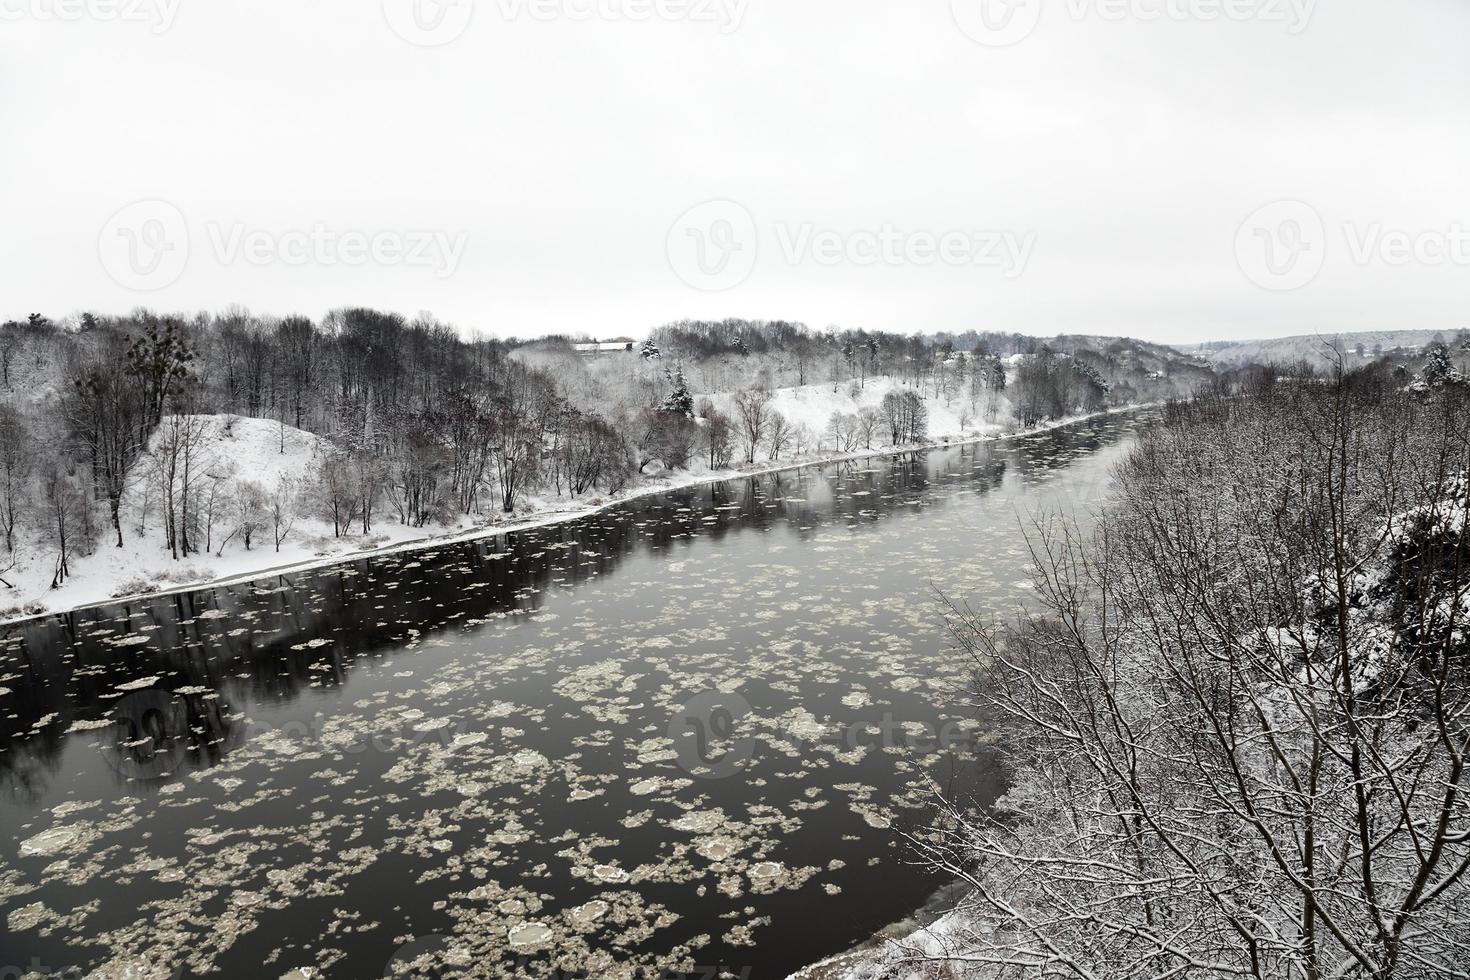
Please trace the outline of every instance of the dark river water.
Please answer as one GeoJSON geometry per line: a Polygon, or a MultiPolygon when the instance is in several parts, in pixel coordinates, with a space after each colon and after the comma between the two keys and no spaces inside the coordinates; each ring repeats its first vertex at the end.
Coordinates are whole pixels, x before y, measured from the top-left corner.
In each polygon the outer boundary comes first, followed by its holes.
{"type": "Polygon", "coordinates": [[[1038,511],[1087,509],[1107,493],[1109,471],[1151,414],[1117,415],[1019,440],[826,466],[668,493],[555,526],[234,586],[78,612],[0,631],[0,973],[107,977],[658,976],[679,973],[774,978],[847,948],[913,911],[943,882],[912,862],[903,833],[925,825],[934,788],[987,803],[1001,788],[991,739],[955,696],[966,667],[949,649],[936,590],[1001,614],[1020,607],[1031,591],[1022,520],[1038,511]]]}

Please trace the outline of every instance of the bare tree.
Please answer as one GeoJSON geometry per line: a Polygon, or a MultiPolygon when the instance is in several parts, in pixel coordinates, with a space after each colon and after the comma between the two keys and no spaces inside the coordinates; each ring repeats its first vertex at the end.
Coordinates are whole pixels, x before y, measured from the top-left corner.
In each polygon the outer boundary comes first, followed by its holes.
{"type": "Polygon", "coordinates": [[[203,490],[201,489],[199,510],[205,533],[205,553],[213,553],[212,535],[225,507],[227,490],[230,483],[234,480],[237,468],[233,461],[216,461],[205,470],[203,490]]]}
{"type": "Polygon", "coordinates": [[[55,551],[55,558],[51,589],[59,588],[71,574],[70,562],[75,553],[85,552],[90,545],[87,535],[87,495],[79,475],[64,459],[53,455],[42,464],[40,482],[43,526],[55,551]]]}
{"type": "Polygon", "coordinates": [[[779,412],[772,410],[767,425],[767,439],[769,458],[773,461],[778,461],[781,455],[791,444],[794,433],[794,426],[786,417],[779,412]]]}
{"type": "Polygon", "coordinates": [[[273,538],[276,552],[279,553],[282,544],[293,530],[300,513],[300,495],[298,482],[283,474],[279,478],[270,495],[268,504],[273,532],[273,538]]]}
{"type": "Polygon", "coordinates": [[[740,429],[742,445],[745,449],[745,463],[754,464],[758,449],[764,441],[773,411],[770,392],[757,389],[740,391],[735,397],[735,406],[740,429]]]}
{"type": "Polygon", "coordinates": [[[339,538],[348,533],[358,517],[361,498],[359,482],[350,456],[340,451],[333,451],[324,456],[320,465],[318,485],[318,494],[323,511],[333,526],[334,536],[339,538]]]}
{"type": "Polygon", "coordinates": [[[270,498],[260,484],[247,480],[236,481],[230,512],[231,532],[222,542],[218,554],[222,554],[226,545],[236,537],[240,538],[246,550],[251,551],[256,536],[271,520],[270,498]]]}
{"type": "Polygon", "coordinates": [[[871,450],[874,436],[881,430],[883,422],[882,414],[879,410],[872,407],[862,407],[857,414],[857,432],[865,450],[871,450]]]}
{"type": "Polygon", "coordinates": [[[705,446],[708,451],[709,466],[713,470],[725,469],[729,467],[734,453],[734,426],[729,417],[720,412],[709,402],[705,402],[700,411],[704,424],[702,431],[705,446]]]}
{"type": "Polygon", "coordinates": [[[973,897],[943,942],[951,969],[987,977],[1213,977],[1388,978],[1463,977],[1467,969],[1470,833],[1466,764],[1470,761],[1470,644],[1463,627],[1470,604],[1470,416],[1464,396],[1450,392],[1423,405],[1359,377],[1275,386],[1254,397],[1214,397],[1173,408],[1168,426],[1147,436],[1119,471],[1120,498],[1093,536],[1066,525],[1043,525],[1032,540],[1042,614],[1003,629],[954,608],[956,637],[974,661],[979,705],[1006,727],[1001,740],[1012,747],[1013,784],[995,814],[947,803],[934,830],[916,839],[933,862],[973,886],[973,897]]]}
{"type": "Polygon", "coordinates": [[[7,553],[13,553],[15,549],[15,530],[25,506],[28,478],[33,465],[33,444],[24,419],[19,410],[8,404],[0,406],[0,528],[7,553]]]}
{"type": "Polygon", "coordinates": [[[206,419],[194,415],[174,414],[165,417],[159,424],[149,456],[149,473],[158,490],[163,510],[165,545],[175,560],[187,557],[196,550],[192,536],[197,530],[198,485],[204,469],[203,446],[209,425],[206,419]]]}

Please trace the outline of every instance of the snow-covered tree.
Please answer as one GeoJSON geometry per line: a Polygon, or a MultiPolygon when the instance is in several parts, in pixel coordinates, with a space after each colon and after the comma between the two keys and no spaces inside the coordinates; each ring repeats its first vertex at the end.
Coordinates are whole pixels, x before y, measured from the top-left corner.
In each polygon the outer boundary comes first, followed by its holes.
{"type": "Polygon", "coordinates": [[[692,417],[694,412],[694,401],[682,364],[669,376],[671,391],[660,407],[662,411],[674,413],[687,417],[692,417]]]}
{"type": "Polygon", "coordinates": [[[1450,349],[1445,343],[1437,342],[1431,344],[1426,351],[1426,364],[1410,386],[1415,393],[1423,393],[1443,388],[1447,386],[1463,386],[1468,382],[1463,373],[1455,367],[1450,349]]]}
{"type": "Polygon", "coordinates": [[[944,959],[946,975],[958,978],[1343,978],[1451,978],[1465,975],[1470,893],[1470,676],[1465,669],[1470,602],[1464,404],[1450,397],[1424,408],[1379,385],[1342,378],[1327,384],[1262,386],[1254,395],[1177,406],[1166,425],[1149,433],[1118,470],[1118,497],[1095,535],[1043,522],[1032,537],[1039,608],[1005,629],[954,608],[955,635],[975,666],[977,706],[1005,727],[997,735],[1010,754],[1012,784],[994,812],[946,803],[934,828],[916,839],[936,865],[974,889],[921,958],[944,959]]]}

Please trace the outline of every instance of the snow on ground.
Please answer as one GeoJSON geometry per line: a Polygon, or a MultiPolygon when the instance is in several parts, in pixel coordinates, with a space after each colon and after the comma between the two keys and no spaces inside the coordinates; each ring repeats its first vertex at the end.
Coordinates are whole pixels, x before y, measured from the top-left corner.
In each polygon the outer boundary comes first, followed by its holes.
{"type": "MultiPolygon", "coordinates": [[[[707,461],[696,461],[691,469],[643,476],[618,495],[572,499],[546,494],[531,494],[513,514],[461,519],[455,525],[417,529],[400,526],[389,508],[381,507],[371,535],[333,538],[331,523],[303,514],[277,552],[268,525],[248,552],[236,538],[220,549],[220,535],[229,531],[217,529],[210,552],[175,561],[166,549],[155,483],[148,478],[148,457],[136,464],[124,506],[124,546],[119,549],[100,509],[101,535],[93,555],[72,557],[70,578],[58,590],[49,588],[54,566],[55,548],[36,539],[19,547],[21,563],[3,576],[14,588],[0,587],[0,623],[133,597],[183,591],[205,585],[232,583],[334,564],[369,555],[451,543],[573,519],[634,498],[691,486],[818,463],[890,454],[894,447],[836,454],[829,449],[728,470],[708,470],[707,461]]],[[[198,416],[207,427],[206,454],[216,466],[271,490],[283,474],[308,486],[316,472],[326,442],[320,437],[273,421],[232,416],[198,416]]],[[[887,392],[904,388],[897,380],[872,378],[855,399],[844,384],[835,394],[830,384],[776,390],[773,403],[786,416],[820,434],[833,412],[852,413],[864,406],[878,406],[887,392]]],[[[929,397],[931,444],[997,438],[1017,432],[1003,401],[997,425],[973,420],[961,427],[962,399],[957,396],[951,405],[929,397]]],[[[1034,431],[1069,424],[1082,416],[1038,426],[1034,431]]]]}
{"type": "MultiPolygon", "coordinates": [[[[773,392],[772,407],[794,424],[805,426],[818,436],[826,432],[833,414],[855,415],[865,408],[879,409],[888,393],[921,390],[890,376],[870,377],[853,392],[854,383],[843,382],[836,386],[830,383],[778,389],[773,392]]],[[[932,441],[979,438],[1013,431],[1010,406],[1003,397],[999,402],[996,423],[987,423],[984,418],[983,401],[975,406],[964,392],[947,399],[934,397],[930,391],[923,400],[929,415],[929,436],[932,441]]],[[[733,394],[723,394],[712,399],[723,413],[734,415],[733,394]]]]}
{"type": "MultiPolygon", "coordinates": [[[[218,520],[209,542],[211,551],[175,561],[166,546],[161,511],[161,490],[151,471],[152,459],[145,454],[130,471],[122,506],[123,547],[119,548],[103,507],[96,509],[99,532],[93,555],[72,555],[69,564],[72,574],[59,589],[49,588],[55,568],[55,549],[34,532],[18,543],[19,565],[2,576],[15,587],[0,590],[0,621],[15,618],[22,611],[35,614],[37,605],[54,612],[104,602],[116,597],[175,590],[182,586],[235,577],[426,535],[384,521],[371,538],[333,539],[330,524],[302,516],[277,553],[270,527],[263,528],[248,552],[238,537],[220,547],[229,532],[227,520],[218,520]]],[[[225,416],[193,416],[203,428],[198,470],[222,476],[221,496],[228,496],[237,480],[253,481],[269,492],[283,475],[304,487],[315,477],[324,441],[312,434],[268,420],[225,416]]],[[[156,450],[161,436],[156,434],[151,449],[156,450]]]]}

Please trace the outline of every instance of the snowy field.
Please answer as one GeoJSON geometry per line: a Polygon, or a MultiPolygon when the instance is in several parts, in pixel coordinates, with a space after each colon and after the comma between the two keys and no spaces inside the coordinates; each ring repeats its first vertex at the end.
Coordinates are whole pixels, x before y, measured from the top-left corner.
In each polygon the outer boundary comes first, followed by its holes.
{"type": "MultiPolygon", "coordinates": [[[[209,532],[208,550],[175,560],[166,542],[155,458],[147,454],[132,468],[122,506],[124,542],[120,549],[100,507],[98,542],[90,555],[72,555],[68,579],[52,589],[57,551],[34,533],[17,549],[18,563],[4,575],[11,588],[0,587],[0,623],[138,596],[162,594],[332,564],[369,555],[474,538],[574,518],[637,496],[823,461],[878,455],[906,447],[859,448],[839,453],[821,436],[833,414],[854,414],[864,408],[877,408],[887,392],[904,389],[895,379],[870,379],[855,398],[847,386],[818,385],[775,390],[772,405],[793,423],[805,427],[819,440],[816,448],[796,456],[725,470],[710,470],[706,460],[696,459],[688,470],[646,473],[617,496],[572,499],[539,493],[528,494],[513,514],[462,518],[450,526],[405,527],[388,508],[382,508],[370,534],[334,536],[331,522],[306,503],[327,445],[320,437],[270,420],[227,416],[196,416],[205,431],[196,467],[219,481],[222,510],[238,481],[250,481],[269,493],[284,478],[296,486],[303,501],[300,513],[277,549],[270,522],[258,530],[249,550],[224,519],[209,532]]],[[[1017,431],[1004,401],[995,424],[978,421],[980,413],[959,397],[946,402],[928,397],[929,445],[997,438],[1017,431]]],[[[713,399],[727,405],[733,399],[727,395],[713,399]]]]}

